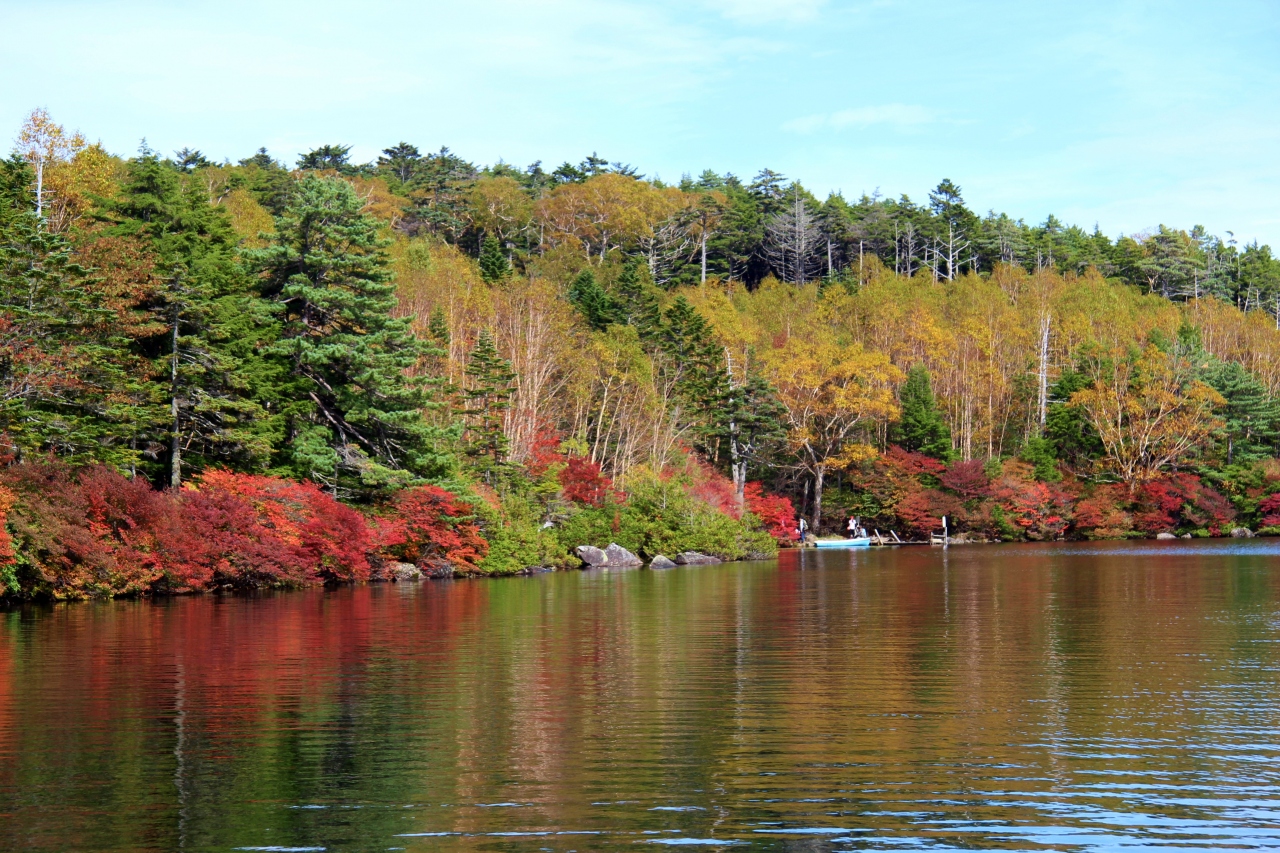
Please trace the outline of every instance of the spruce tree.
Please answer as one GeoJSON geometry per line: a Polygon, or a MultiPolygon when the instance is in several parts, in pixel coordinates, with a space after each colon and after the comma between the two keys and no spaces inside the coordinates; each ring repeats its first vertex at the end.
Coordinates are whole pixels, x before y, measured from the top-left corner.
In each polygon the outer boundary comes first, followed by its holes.
{"type": "Polygon", "coordinates": [[[164,400],[164,413],[155,415],[157,441],[167,448],[165,480],[173,487],[180,486],[185,474],[216,463],[251,470],[264,468],[271,453],[273,424],[260,400],[278,373],[261,352],[277,333],[273,306],[262,299],[238,259],[236,237],[223,209],[210,205],[203,189],[192,186],[152,152],[145,150],[128,164],[127,180],[103,214],[115,223],[108,233],[141,239],[156,256],[161,283],[150,306],[160,331],[134,344],[152,361],[156,396],[164,400]]]}
{"type": "Polygon", "coordinates": [[[900,392],[901,419],[894,431],[894,440],[905,449],[921,453],[945,461],[952,457],[951,438],[949,429],[941,413],[937,408],[928,371],[923,365],[916,365],[909,370],[900,392]]]}
{"type": "Polygon", "coordinates": [[[443,434],[424,420],[423,411],[440,406],[433,393],[436,383],[412,373],[423,357],[439,351],[413,337],[406,321],[392,316],[396,301],[385,249],[389,242],[379,237],[377,221],[363,212],[364,202],[345,180],[308,174],[300,179],[285,214],[277,219],[275,245],[251,253],[268,295],[281,307],[281,340],[271,349],[289,375],[275,404],[284,422],[284,439],[276,454],[275,467],[280,473],[320,481],[342,496],[372,497],[382,490],[419,478],[441,478],[451,471],[443,434]]]}
{"type": "Polygon", "coordinates": [[[0,163],[0,432],[5,445],[0,451],[24,459],[51,452],[73,463],[102,462],[129,470],[140,457],[134,431],[138,385],[130,377],[122,354],[128,343],[119,335],[113,312],[105,307],[90,272],[73,261],[71,245],[63,236],[49,232],[35,212],[31,195],[32,177],[28,165],[16,157],[0,163]]]}
{"type": "Polygon", "coordinates": [[[1227,404],[1219,413],[1225,423],[1224,435],[1226,463],[1255,461],[1269,456],[1274,450],[1278,436],[1277,427],[1280,422],[1280,407],[1261,382],[1237,362],[1214,362],[1204,373],[1204,380],[1227,400],[1227,404]]]}
{"type": "Polygon", "coordinates": [[[474,350],[470,353],[465,373],[468,378],[468,387],[465,393],[465,408],[463,412],[469,422],[466,454],[487,479],[491,482],[505,460],[507,444],[503,427],[505,415],[510,406],[515,376],[509,361],[501,357],[489,332],[482,329],[474,350]]]}
{"type": "Polygon", "coordinates": [[[498,240],[491,234],[486,236],[482,244],[479,259],[480,274],[485,282],[492,284],[500,282],[508,278],[512,272],[510,264],[498,240]]]}
{"type": "Polygon", "coordinates": [[[642,275],[640,262],[632,260],[626,263],[616,282],[616,313],[618,321],[635,327],[641,340],[647,342],[653,341],[660,333],[663,319],[659,299],[648,279],[647,271],[642,275]]]}
{"type": "Polygon", "coordinates": [[[709,437],[723,445],[739,508],[744,508],[746,482],[749,470],[771,451],[778,447],[787,435],[784,426],[785,410],[769,382],[757,372],[750,371],[741,382],[734,378],[726,367],[726,381],[713,409],[707,412],[709,437]]]}
{"type": "Polygon", "coordinates": [[[573,280],[568,293],[568,299],[580,312],[592,330],[602,331],[612,324],[618,322],[619,309],[615,302],[601,286],[590,269],[585,269],[573,280]]]}

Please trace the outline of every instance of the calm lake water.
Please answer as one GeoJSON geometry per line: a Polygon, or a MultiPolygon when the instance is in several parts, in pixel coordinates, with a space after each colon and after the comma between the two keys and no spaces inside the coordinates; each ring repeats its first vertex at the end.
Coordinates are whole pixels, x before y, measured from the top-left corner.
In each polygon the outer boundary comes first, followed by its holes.
{"type": "Polygon", "coordinates": [[[920,547],[857,553],[788,553],[778,562],[653,571],[565,573],[528,578],[372,586],[326,591],[81,604],[0,612],[0,850],[635,851],[638,844],[794,851],[949,849],[1280,848],[1280,542],[1236,542],[920,547]]]}

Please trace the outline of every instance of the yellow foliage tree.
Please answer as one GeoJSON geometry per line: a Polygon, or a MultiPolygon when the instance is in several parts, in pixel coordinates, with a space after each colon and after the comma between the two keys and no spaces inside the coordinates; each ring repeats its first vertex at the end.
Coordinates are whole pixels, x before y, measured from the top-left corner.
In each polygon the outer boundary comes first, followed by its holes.
{"type": "Polygon", "coordinates": [[[1150,345],[1137,359],[1119,358],[1109,380],[1099,379],[1090,387],[1075,393],[1069,402],[1083,410],[1100,438],[1112,470],[1133,490],[1141,483],[1153,479],[1169,467],[1180,463],[1206,444],[1222,424],[1213,412],[1226,402],[1217,391],[1193,378],[1188,364],[1150,345]]]}
{"type": "Polygon", "coordinates": [[[873,425],[894,419],[899,413],[892,388],[903,376],[883,354],[868,351],[858,344],[840,344],[830,340],[811,341],[792,336],[782,347],[769,351],[763,358],[767,373],[786,412],[791,442],[798,467],[812,478],[814,493],[811,524],[816,531],[821,519],[822,490],[827,473],[865,459],[875,452],[865,441],[858,441],[873,425]]]}

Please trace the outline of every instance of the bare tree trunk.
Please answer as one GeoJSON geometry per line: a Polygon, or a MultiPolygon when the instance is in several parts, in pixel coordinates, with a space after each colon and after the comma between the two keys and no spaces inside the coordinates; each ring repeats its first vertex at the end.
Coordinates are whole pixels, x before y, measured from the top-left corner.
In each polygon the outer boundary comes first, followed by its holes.
{"type": "Polygon", "coordinates": [[[701,274],[700,283],[705,285],[707,278],[707,236],[705,227],[701,236],[701,274]]]}
{"type": "Polygon", "coordinates": [[[811,529],[816,535],[820,524],[822,505],[822,496],[823,484],[825,477],[825,465],[819,465],[815,467],[814,476],[813,513],[811,519],[811,529]]]}
{"type": "Polygon", "coordinates": [[[179,327],[179,316],[178,307],[175,302],[173,311],[171,353],[171,415],[172,421],[170,486],[175,489],[180,488],[182,479],[181,468],[181,450],[178,393],[179,327]]]}
{"type": "Polygon", "coordinates": [[[1047,390],[1050,316],[1047,310],[1041,315],[1038,378],[1038,421],[1041,435],[1046,425],[1047,411],[1047,390]]]}

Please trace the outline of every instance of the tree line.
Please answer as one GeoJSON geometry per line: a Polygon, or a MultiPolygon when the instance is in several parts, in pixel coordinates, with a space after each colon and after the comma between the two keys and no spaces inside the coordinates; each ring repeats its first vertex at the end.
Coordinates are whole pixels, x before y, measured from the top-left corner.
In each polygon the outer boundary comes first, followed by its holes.
{"type": "Polygon", "coordinates": [[[230,474],[309,484],[372,519],[397,514],[401,494],[430,485],[457,498],[425,526],[439,532],[473,522],[487,545],[465,570],[504,571],[567,563],[573,545],[614,541],[648,556],[678,548],[738,557],[793,539],[796,510],[820,530],[853,513],[888,528],[923,535],[947,515],[974,535],[992,539],[1223,532],[1235,523],[1272,527],[1280,393],[1280,274],[1266,246],[1239,247],[1193,230],[1109,238],[1050,220],[1039,226],[969,211],[955,184],[943,180],[923,205],[878,197],[819,199],[768,169],[749,182],[708,171],[670,186],[594,155],[556,169],[475,166],[447,149],[427,154],[404,142],[359,166],[346,145],[322,145],[287,167],[262,150],[236,163],[213,164],[197,150],[116,156],[34,112],[0,171],[0,341],[4,386],[2,421],[11,595],[57,582],[39,579],[85,557],[32,558],[12,533],[37,498],[30,466],[65,466],[51,482],[70,482],[96,465],[179,495],[230,474]]]}

